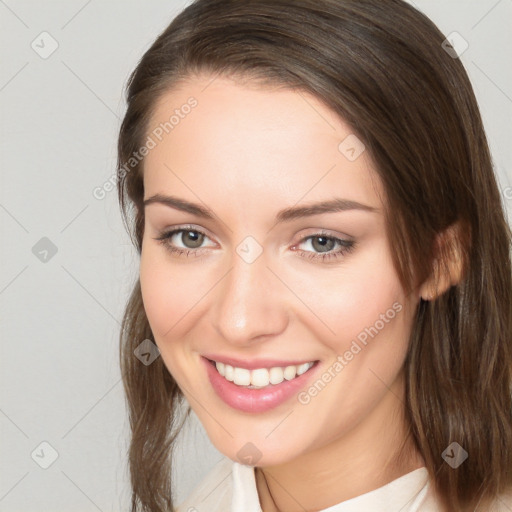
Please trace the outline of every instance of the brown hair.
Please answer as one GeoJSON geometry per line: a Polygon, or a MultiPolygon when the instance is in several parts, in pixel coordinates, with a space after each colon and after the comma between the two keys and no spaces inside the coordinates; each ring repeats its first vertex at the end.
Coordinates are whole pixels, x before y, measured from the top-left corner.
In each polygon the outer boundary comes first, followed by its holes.
{"type": "MultiPolygon", "coordinates": [[[[312,93],[348,123],[369,151],[386,192],[386,223],[396,269],[405,290],[415,290],[447,256],[437,251],[436,237],[450,226],[461,225],[457,239],[464,270],[461,280],[430,301],[419,301],[406,360],[406,417],[414,442],[423,459],[443,507],[450,511],[483,510],[512,484],[512,276],[510,257],[511,232],[507,224],[476,99],[462,63],[442,49],[444,36],[428,18],[401,0],[196,0],[179,14],[148,49],[129,78],[127,86],[127,109],[120,131],[118,145],[118,191],[123,218],[140,255],[144,225],[143,159],[127,172],[125,164],[144,143],[156,102],[179,82],[199,72],[248,79],[312,93]],[[470,454],[467,462],[454,469],[443,460],[442,453],[455,440],[470,454]]],[[[143,306],[140,284],[137,280],[125,311],[121,334],[121,364],[132,433],[129,455],[132,490],[132,512],[139,510],[156,512],[173,510],[171,475],[171,451],[179,428],[177,411],[184,397],[160,358],[147,367],[134,357],[134,350],[145,338],[154,339],[143,306]]]]}

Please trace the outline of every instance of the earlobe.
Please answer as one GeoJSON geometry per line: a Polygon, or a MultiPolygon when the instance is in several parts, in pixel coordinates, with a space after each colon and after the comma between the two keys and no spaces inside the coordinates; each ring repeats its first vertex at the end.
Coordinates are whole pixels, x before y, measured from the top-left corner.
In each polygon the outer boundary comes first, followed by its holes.
{"type": "Polygon", "coordinates": [[[443,232],[437,235],[436,240],[436,255],[433,262],[431,274],[421,286],[419,292],[420,297],[426,301],[430,301],[438,297],[447,291],[452,286],[456,285],[461,281],[463,274],[463,257],[461,225],[459,221],[450,226],[443,232]]]}

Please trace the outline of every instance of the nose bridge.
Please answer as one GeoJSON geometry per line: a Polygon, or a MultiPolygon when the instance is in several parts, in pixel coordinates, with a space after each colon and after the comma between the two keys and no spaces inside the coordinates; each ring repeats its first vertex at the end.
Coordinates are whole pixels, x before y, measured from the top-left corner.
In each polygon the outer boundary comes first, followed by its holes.
{"type": "Polygon", "coordinates": [[[256,338],[267,335],[276,335],[286,328],[287,320],[287,315],[284,303],[280,298],[279,282],[267,267],[267,259],[265,253],[250,240],[240,243],[233,254],[231,261],[231,269],[225,277],[217,295],[213,320],[220,335],[228,342],[241,344],[249,343],[256,338]]]}

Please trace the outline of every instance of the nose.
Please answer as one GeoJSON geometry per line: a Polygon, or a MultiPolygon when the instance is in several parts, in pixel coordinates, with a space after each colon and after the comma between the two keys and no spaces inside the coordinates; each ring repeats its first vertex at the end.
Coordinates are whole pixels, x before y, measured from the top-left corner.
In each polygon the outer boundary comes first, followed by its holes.
{"type": "Polygon", "coordinates": [[[289,320],[289,311],[286,304],[286,288],[268,267],[264,252],[261,256],[251,263],[245,261],[236,254],[233,255],[231,268],[218,287],[216,296],[212,308],[212,321],[217,332],[227,343],[240,346],[253,344],[278,335],[285,330],[289,320]]]}

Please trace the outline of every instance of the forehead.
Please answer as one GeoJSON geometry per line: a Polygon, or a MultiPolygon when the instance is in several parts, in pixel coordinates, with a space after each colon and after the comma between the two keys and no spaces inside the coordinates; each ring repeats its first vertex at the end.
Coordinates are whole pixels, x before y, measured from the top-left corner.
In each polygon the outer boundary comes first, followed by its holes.
{"type": "Polygon", "coordinates": [[[266,87],[253,83],[241,83],[225,78],[203,76],[190,79],[164,94],[157,104],[146,133],[156,144],[144,158],[144,181],[145,195],[172,192],[193,200],[199,198],[210,206],[225,205],[246,209],[250,206],[270,208],[305,201],[324,200],[333,197],[343,197],[381,207],[379,181],[366,150],[356,157],[364,147],[351,128],[332,111],[313,96],[305,92],[266,87]]]}

